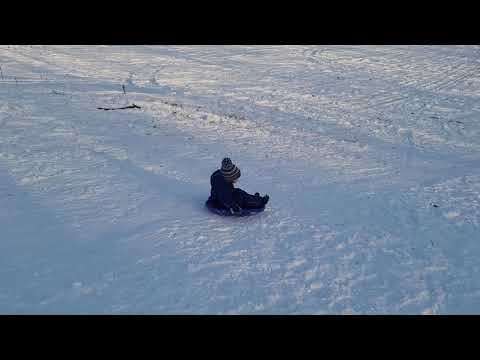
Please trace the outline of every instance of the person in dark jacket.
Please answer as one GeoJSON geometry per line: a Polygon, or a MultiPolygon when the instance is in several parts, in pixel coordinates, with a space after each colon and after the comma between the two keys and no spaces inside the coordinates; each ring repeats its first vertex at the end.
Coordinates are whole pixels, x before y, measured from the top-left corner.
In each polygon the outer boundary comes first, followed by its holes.
{"type": "Polygon", "coordinates": [[[265,206],[269,200],[268,194],[262,197],[257,193],[254,195],[249,194],[243,190],[234,187],[234,183],[240,178],[241,174],[240,169],[228,158],[224,158],[222,161],[222,166],[212,174],[210,179],[211,187],[211,194],[208,201],[213,202],[214,206],[218,208],[224,208],[229,209],[232,214],[237,215],[242,215],[242,209],[247,209],[260,208],[265,206]]]}

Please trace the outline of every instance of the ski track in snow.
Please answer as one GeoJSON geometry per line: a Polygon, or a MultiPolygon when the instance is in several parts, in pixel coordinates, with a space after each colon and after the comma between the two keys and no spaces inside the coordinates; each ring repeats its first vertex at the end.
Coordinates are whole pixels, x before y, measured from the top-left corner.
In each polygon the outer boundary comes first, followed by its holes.
{"type": "Polygon", "coordinates": [[[479,240],[480,210],[480,47],[472,46],[0,46],[0,64],[4,76],[0,80],[0,225],[0,313],[304,314],[428,314],[480,312],[479,240]],[[269,193],[272,200],[263,214],[246,218],[220,218],[207,212],[203,205],[209,193],[209,177],[226,154],[242,169],[241,187],[251,192],[269,193]],[[97,107],[120,107],[134,103],[142,107],[138,110],[100,111],[97,107]]]}

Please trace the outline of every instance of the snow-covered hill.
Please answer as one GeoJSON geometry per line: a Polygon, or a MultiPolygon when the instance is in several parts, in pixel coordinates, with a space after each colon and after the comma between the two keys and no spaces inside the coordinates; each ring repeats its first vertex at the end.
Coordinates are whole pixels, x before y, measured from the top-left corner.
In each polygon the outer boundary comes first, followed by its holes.
{"type": "Polygon", "coordinates": [[[0,46],[0,314],[42,313],[283,314],[405,314],[480,313],[480,47],[464,46],[0,46]],[[243,171],[239,186],[250,192],[269,193],[271,200],[264,214],[246,218],[222,218],[208,213],[203,206],[210,190],[209,176],[228,155],[243,171]],[[96,108],[128,106],[134,103],[142,108],[108,111],[96,108]]]}

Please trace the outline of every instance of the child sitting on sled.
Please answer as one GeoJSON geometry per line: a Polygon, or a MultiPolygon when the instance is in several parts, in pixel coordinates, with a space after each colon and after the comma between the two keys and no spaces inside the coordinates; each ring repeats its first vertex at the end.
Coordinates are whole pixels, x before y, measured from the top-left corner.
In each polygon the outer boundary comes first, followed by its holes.
{"type": "Polygon", "coordinates": [[[220,209],[223,208],[230,210],[231,214],[239,216],[242,215],[242,209],[253,209],[262,208],[268,203],[269,199],[268,195],[261,197],[258,192],[253,195],[251,195],[241,189],[234,187],[234,183],[240,178],[241,174],[240,169],[228,158],[224,158],[222,161],[222,166],[212,174],[210,179],[211,185],[211,194],[208,200],[213,206],[220,209]]]}

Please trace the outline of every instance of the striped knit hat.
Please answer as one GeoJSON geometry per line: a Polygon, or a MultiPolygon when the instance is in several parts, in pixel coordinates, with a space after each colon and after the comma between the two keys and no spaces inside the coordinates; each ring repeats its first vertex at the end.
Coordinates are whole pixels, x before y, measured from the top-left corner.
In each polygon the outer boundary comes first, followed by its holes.
{"type": "Polygon", "coordinates": [[[233,164],[230,158],[224,158],[222,161],[221,173],[227,180],[232,181],[237,180],[241,175],[240,169],[233,164]]]}

